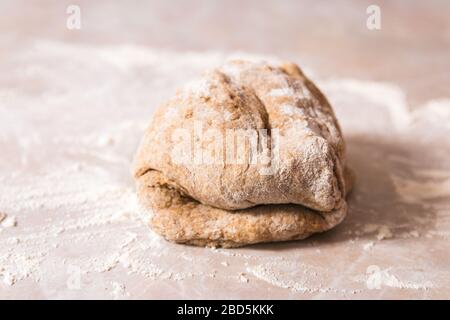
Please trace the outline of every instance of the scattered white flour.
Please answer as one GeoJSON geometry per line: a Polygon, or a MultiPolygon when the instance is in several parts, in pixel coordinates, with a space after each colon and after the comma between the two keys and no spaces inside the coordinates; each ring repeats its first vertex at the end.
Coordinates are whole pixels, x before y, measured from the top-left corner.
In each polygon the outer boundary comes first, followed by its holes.
{"type": "MultiPolygon", "coordinates": [[[[40,298],[69,297],[76,294],[85,299],[87,290],[71,291],[65,286],[73,270],[79,270],[82,283],[89,288],[98,285],[93,298],[132,298],[159,287],[160,282],[169,282],[183,295],[198,294],[196,290],[187,290],[200,283],[208,290],[231,280],[235,286],[272,285],[275,289],[299,298],[304,294],[352,294],[361,292],[352,279],[362,263],[368,263],[373,257],[359,249],[369,250],[378,243],[360,239],[353,240],[359,251],[354,252],[348,241],[317,240],[312,246],[279,244],[266,251],[249,248],[235,250],[195,248],[168,243],[146,228],[149,216],[138,204],[129,168],[133,155],[154,107],[173,93],[176,88],[205,69],[221,64],[226,56],[218,53],[178,53],[131,46],[100,47],[83,45],[69,45],[53,42],[37,42],[33,48],[25,49],[7,63],[16,67],[7,75],[17,80],[18,88],[0,87],[1,144],[6,147],[7,161],[0,160],[0,209],[8,214],[0,214],[0,282],[0,298],[8,297],[12,291],[30,287],[40,298]],[[224,268],[212,272],[210,267],[219,261],[224,268]],[[65,63],[70,56],[72,64],[65,63]]],[[[432,101],[422,107],[423,111],[410,112],[403,91],[394,85],[347,79],[337,79],[321,83],[331,102],[336,101],[338,117],[342,113],[343,128],[352,149],[352,136],[367,132],[369,125],[360,118],[367,114],[371,124],[383,132],[387,122],[397,129],[404,129],[413,120],[415,125],[447,118],[447,100],[432,101]],[[361,130],[351,130],[359,125],[361,130]]],[[[393,174],[394,189],[406,203],[421,204],[450,196],[448,171],[423,169],[414,173],[425,180],[405,179],[393,174]]],[[[415,289],[434,288],[429,282],[416,279],[414,273],[399,276],[383,270],[380,274],[382,287],[415,289]]],[[[449,202],[434,204],[438,227],[423,232],[424,237],[437,237],[444,249],[450,238],[448,220],[449,202]]],[[[373,219],[380,224],[361,224],[360,235],[369,234],[379,240],[390,238],[398,227],[393,223],[373,219]]],[[[375,209],[356,203],[352,209],[376,218],[375,213],[389,209],[392,203],[378,203],[375,209]]],[[[439,278],[441,285],[449,287],[448,274],[439,274],[434,268],[440,264],[426,261],[419,266],[439,278]]],[[[364,178],[354,192],[364,203],[372,194],[364,178]]],[[[190,87],[206,95],[209,89],[205,84],[198,83],[190,87]]],[[[423,233],[415,230],[408,231],[408,241],[414,241],[423,233]]],[[[419,262],[403,259],[401,263],[414,270],[419,262]]],[[[290,92],[281,90],[270,92],[273,97],[289,96],[290,92]]],[[[286,112],[298,112],[289,106],[284,108],[286,112]]],[[[368,280],[365,274],[360,281],[368,280]]]]}
{"type": "Polygon", "coordinates": [[[334,286],[333,282],[341,280],[342,275],[335,275],[331,278],[329,274],[330,270],[326,268],[309,266],[296,261],[279,261],[277,262],[270,262],[253,266],[247,266],[246,271],[258,279],[278,288],[288,289],[293,292],[304,293],[314,293],[318,294],[329,293],[335,293],[343,295],[352,294],[359,292],[357,289],[342,289],[334,286]]]}
{"type": "Polygon", "coordinates": [[[385,239],[392,238],[393,236],[393,234],[390,228],[386,226],[382,226],[378,229],[377,240],[379,240],[380,241],[385,239]]]}
{"type": "MultiPolygon", "coordinates": [[[[443,197],[450,197],[450,172],[446,172],[447,175],[437,180],[431,180],[425,181],[415,180],[394,175],[390,175],[397,194],[402,198],[404,202],[414,204],[421,204],[425,201],[431,200],[443,197]]],[[[431,173],[431,177],[436,176],[436,172],[431,173]]],[[[419,174],[424,173],[424,171],[419,171],[419,174]]]]}
{"type": "Polygon", "coordinates": [[[374,244],[373,240],[372,242],[369,242],[363,245],[363,249],[366,251],[368,251],[373,248],[374,244]]]}
{"type": "MultiPolygon", "coordinates": [[[[360,228],[353,231],[350,231],[351,234],[356,234],[354,235],[361,236],[370,235],[376,232],[376,239],[379,241],[386,239],[391,238],[394,236],[392,231],[390,227],[386,225],[376,224],[372,223],[368,223],[361,226],[360,228]]],[[[369,242],[372,243],[373,244],[369,247],[371,248],[374,244],[373,242],[369,242]]],[[[368,244],[365,245],[369,245],[369,243],[368,244]]]]}
{"type": "Polygon", "coordinates": [[[7,216],[5,213],[0,212],[0,224],[7,216]]]}
{"type": "Polygon", "coordinates": [[[442,98],[444,99],[438,99],[432,100],[427,102],[419,108],[413,114],[413,119],[416,123],[425,120],[434,125],[443,126],[450,130],[450,99],[442,98]]]}
{"type": "Polygon", "coordinates": [[[354,280],[358,282],[364,282],[368,289],[372,290],[376,289],[380,290],[384,287],[389,287],[394,288],[405,289],[426,290],[434,287],[432,281],[403,281],[399,279],[399,277],[394,275],[390,273],[390,269],[380,269],[376,267],[367,275],[354,277],[354,280]]]}
{"type": "Polygon", "coordinates": [[[184,86],[183,90],[189,95],[195,94],[196,95],[206,97],[211,95],[210,87],[211,85],[207,79],[202,78],[200,79],[194,80],[189,82],[184,86]]]}
{"type": "Polygon", "coordinates": [[[240,273],[239,276],[239,281],[244,283],[248,283],[249,281],[249,279],[247,278],[245,273],[240,273]]]}
{"type": "Polygon", "coordinates": [[[363,234],[370,233],[374,232],[380,229],[382,226],[375,224],[365,224],[362,229],[363,234]]]}
{"type": "Polygon", "coordinates": [[[229,111],[225,109],[222,111],[223,115],[225,121],[231,121],[233,117],[233,113],[232,113],[229,111]]]}
{"type": "Polygon", "coordinates": [[[3,283],[7,285],[8,286],[12,286],[16,281],[15,277],[14,277],[9,273],[8,272],[4,273],[2,271],[1,275],[3,276],[3,283]]]}
{"type": "Polygon", "coordinates": [[[284,88],[276,89],[272,89],[269,93],[270,96],[277,97],[290,97],[294,95],[294,91],[290,87],[286,87],[284,88]]]}
{"type": "MultiPolygon", "coordinates": [[[[395,84],[356,80],[357,79],[337,79],[318,82],[322,89],[324,89],[325,93],[329,93],[332,98],[349,97],[356,100],[360,97],[363,100],[376,106],[377,110],[368,110],[370,115],[379,116],[383,114],[389,115],[384,117],[385,121],[389,121],[391,125],[399,131],[404,130],[411,122],[411,113],[408,107],[405,95],[402,89],[395,84]]],[[[354,121],[361,121],[362,114],[359,111],[354,121]]],[[[346,120],[342,116],[339,120],[346,120]]]]}
{"type": "Polygon", "coordinates": [[[287,115],[293,115],[299,112],[300,109],[294,106],[287,104],[283,104],[281,107],[284,114],[287,115]]]}
{"type": "Polygon", "coordinates": [[[115,141],[113,136],[107,135],[102,135],[98,137],[97,144],[100,147],[105,147],[113,145],[115,141]]]}
{"type": "Polygon", "coordinates": [[[420,237],[420,233],[416,230],[413,230],[409,232],[409,235],[414,238],[416,238],[420,237]]]}
{"type": "Polygon", "coordinates": [[[114,300],[122,299],[130,296],[130,293],[126,291],[126,288],[124,284],[117,282],[113,281],[112,283],[111,281],[112,289],[111,295],[114,300]]]}
{"type": "Polygon", "coordinates": [[[17,220],[15,216],[6,216],[6,215],[2,217],[0,225],[5,228],[17,227],[17,220]]]}

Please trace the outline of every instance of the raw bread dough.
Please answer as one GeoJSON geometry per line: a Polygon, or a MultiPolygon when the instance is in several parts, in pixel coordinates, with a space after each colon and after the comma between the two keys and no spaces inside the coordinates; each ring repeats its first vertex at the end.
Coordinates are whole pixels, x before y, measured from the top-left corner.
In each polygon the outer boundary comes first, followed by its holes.
{"type": "Polygon", "coordinates": [[[350,185],[345,173],[345,146],[342,134],[332,109],[325,97],[294,63],[276,65],[238,60],[229,62],[217,69],[207,73],[199,80],[189,84],[174,97],[157,110],[135,157],[134,172],[140,200],[152,215],[150,221],[151,227],[168,240],[197,245],[233,247],[262,242],[302,239],[312,234],[330,229],[342,221],[348,211],[345,197],[350,185]],[[242,135],[247,143],[236,143],[242,135]],[[246,138],[255,138],[253,146],[246,138]],[[237,135],[228,139],[230,132],[237,135]]]}

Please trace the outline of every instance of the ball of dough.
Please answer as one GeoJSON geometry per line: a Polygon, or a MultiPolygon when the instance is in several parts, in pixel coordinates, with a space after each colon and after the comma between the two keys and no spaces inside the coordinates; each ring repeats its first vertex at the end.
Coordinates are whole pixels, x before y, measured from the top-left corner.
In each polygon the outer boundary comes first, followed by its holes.
{"type": "Polygon", "coordinates": [[[133,171],[137,183],[139,199],[148,210],[150,225],[155,231],[172,241],[197,245],[233,247],[262,242],[302,239],[312,234],[330,229],[343,220],[347,211],[345,196],[349,189],[349,181],[346,177],[344,139],[332,109],[325,97],[294,63],[276,65],[260,62],[236,60],[208,72],[200,79],[188,84],[171,99],[158,108],[143,138],[136,156],[133,171]]]}

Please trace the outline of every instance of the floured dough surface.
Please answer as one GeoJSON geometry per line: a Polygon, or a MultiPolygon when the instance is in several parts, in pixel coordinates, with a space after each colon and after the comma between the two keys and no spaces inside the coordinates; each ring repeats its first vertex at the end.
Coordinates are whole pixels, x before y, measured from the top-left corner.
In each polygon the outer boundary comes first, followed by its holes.
{"type": "Polygon", "coordinates": [[[238,60],[229,62],[219,68],[206,73],[200,80],[190,83],[174,97],[157,110],[143,139],[135,159],[134,172],[137,181],[139,198],[149,211],[153,210],[151,227],[170,241],[199,245],[232,247],[262,242],[302,239],[312,234],[330,229],[343,220],[347,211],[345,196],[349,188],[345,175],[345,144],[338,124],[331,107],[325,97],[294,63],[275,64],[238,60]],[[227,141],[228,133],[255,132],[256,148],[246,142],[240,150],[234,143],[237,136],[227,141]],[[222,140],[213,135],[205,138],[211,128],[222,140]],[[238,162],[236,157],[243,155],[243,161],[238,162]]]}

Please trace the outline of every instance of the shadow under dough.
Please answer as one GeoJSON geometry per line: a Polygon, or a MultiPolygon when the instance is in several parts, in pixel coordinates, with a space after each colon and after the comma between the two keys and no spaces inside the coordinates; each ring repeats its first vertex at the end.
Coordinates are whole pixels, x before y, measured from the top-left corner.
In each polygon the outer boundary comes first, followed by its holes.
{"type": "Polygon", "coordinates": [[[270,250],[278,251],[313,246],[321,247],[340,242],[348,241],[357,237],[361,239],[376,239],[377,230],[367,230],[365,226],[370,225],[387,226],[393,233],[392,239],[400,236],[399,235],[414,231],[424,234],[434,226],[437,215],[424,203],[420,203],[405,201],[404,197],[397,191],[393,176],[402,177],[419,181],[420,177],[415,176],[415,169],[427,167],[428,159],[424,159],[424,155],[432,155],[431,148],[423,144],[409,143],[394,139],[388,141],[378,137],[354,137],[347,137],[347,163],[354,173],[356,178],[353,190],[347,198],[349,209],[347,217],[341,224],[326,232],[314,235],[304,240],[279,243],[259,244],[253,245],[251,249],[270,250]]]}

